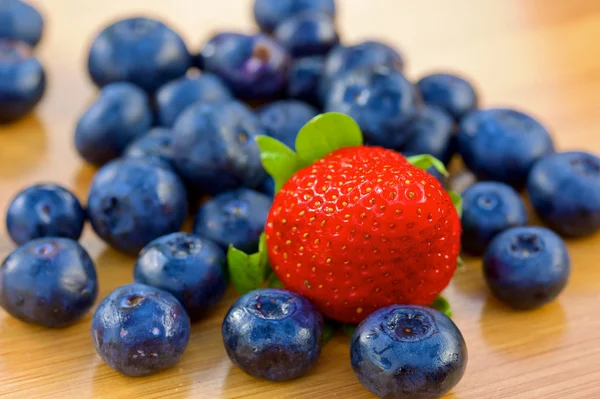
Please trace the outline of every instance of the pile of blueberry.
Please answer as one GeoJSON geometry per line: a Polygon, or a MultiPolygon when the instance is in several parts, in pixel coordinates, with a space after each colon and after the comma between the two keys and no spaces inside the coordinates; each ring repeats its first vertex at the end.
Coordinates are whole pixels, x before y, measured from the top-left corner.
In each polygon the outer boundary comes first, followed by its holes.
{"type": "MultiPolygon", "coordinates": [[[[264,171],[255,137],[268,134],[293,148],[299,128],[321,112],[347,113],[359,124],[367,143],[397,150],[406,155],[431,154],[448,165],[457,153],[479,181],[464,191],[463,251],[484,257],[484,275],[493,295],[513,308],[532,309],[553,300],[566,285],[570,270],[569,254],[560,236],[581,237],[600,231],[600,157],[584,152],[556,152],[548,130],[530,115],[508,108],[479,109],[477,92],[465,78],[449,73],[430,74],[413,83],[403,74],[405,59],[396,49],[375,40],[341,45],[335,22],[336,9],[333,0],[255,0],[254,15],[261,34],[223,32],[211,37],[198,54],[191,53],[178,33],[161,21],[142,17],[119,20],[104,28],[92,42],[87,64],[91,80],[101,89],[96,100],[80,117],[75,130],[75,146],[84,161],[99,167],[91,185],[86,209],[70,191],[55,184],[38,184],[22,190],[9,204],[6,219],[8,233],[19,247],[0,265],[0,305],[17,319],[49,327],[64,327],[77,321],[95,304],[98,288],[95,265],[78,241],[87,219],[100,238],[118,251],[137,256],[133,274],[135,283],[118,288],[103,300],[93,316],[91,336],[98,353],[110,367],[126,375],[142,376],[167,368],[179,360],[188,342],[191,322],[199,321],[224,294],[227,284],[225,252],[229,245],[248,252],[256,251],[274,193],[274,182],[264,171]],[[519,191],[525,189],[539,218],[557,233],[542,227],[527,227],[528,217],[519,191]],[[185,219],[194,212],[193,234],[180,232],[185,219]]],[[[361,383],[379,397],[440,397],[462,378],[468,357],[461,333],[449,318],[437,310],[415,306],[393,305],[371,314],[355,331],[351,345],[352,365],[361,383]]],[[[228,311],[222,326],[224,344],[231,361],[253,376],[279,381],[301,377],[317,362],[324,340],[324,319],[308,300],[284,289],[266,288],[244,294],[228,311]]],[[[29,112],[41,98],[45,85],[44,71],[30,51],[40,40],[43,24],[39,12],[20,0],[0,1],[0,122],[12,122],[29,112]]]]}

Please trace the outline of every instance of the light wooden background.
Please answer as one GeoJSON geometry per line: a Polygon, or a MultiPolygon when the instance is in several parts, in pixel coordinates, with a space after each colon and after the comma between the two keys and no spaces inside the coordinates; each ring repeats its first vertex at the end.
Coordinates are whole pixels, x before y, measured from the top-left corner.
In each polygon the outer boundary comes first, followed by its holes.
{"type": "MultiPolygon", "coordinates": [[[[408,75],[413,78],[436,69],[455,69],[476,81],[485,105],[513,105],[533,113],[551,129],[560,149],[584,149],[600,153],[600,4],[597,0],[338,0],[343,38],[347,43],[367,38],[383,38],[404,50],[408,58],[408,75]]],[[[231,365],[221,344],[220,329],[221,318],[234,297],[232,292],[207,320],[194,325],[189,348],[178,365],[170,370],[148,378],[133,379],[120,376],[104,365],[95,353],[89,335],[91,313],[72,328],[54,331],[26,325],[10,318],[0,310],[0,396],[8,398],[167,398],[372,398],[359,384],[350,369],[347,338],[340,334],[326,346],[317,367],[306,377],[293,382],[274,384],[250,378],[231,365]]],[[[459,271],[447,291],[457,322],[468,344],[470,357],[465,378],[448,398],[463,399],[523,398],[527,399],[600,398],[600,242],[598,234],[590,239],[569,242],[574,266],[571,282],[559,301],[537,311],[519,314],[508,310],[490,297],[481,276],[480,260],[470,258],[464,271],[459,271]]],[[[55,181],[70,187],[85,201],[93,171],[78,159],[71,141],[76,120],[95,93],[84,69],[87,45],[99,27],[111,19],[137,13],[156,15],[171,21],[195,50],[212,32],[222,29],[254,30],[249,0],[37,0],[44,10],[49,26],[39,53],[49,73],[49,89],[37,114],[9,127],[0,127],[0,207],[3,213],[16,189],[41,181],[55,181]]],[[[119,255],[100,242],[88,227],[81,242],[97,262],[102,298],[115,287],[132,281],[132,258],[119,255]]],[[[13,248],[2,223],[0,230],[0,257],[6,256],[13,248]]]]}

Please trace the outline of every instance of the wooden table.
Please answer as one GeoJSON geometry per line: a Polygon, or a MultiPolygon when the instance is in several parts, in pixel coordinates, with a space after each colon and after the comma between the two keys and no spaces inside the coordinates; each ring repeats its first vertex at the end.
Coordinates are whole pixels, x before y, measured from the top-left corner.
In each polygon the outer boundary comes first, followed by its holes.
{"type": "MultiPolygon", "coordinates": [[[[484,105],[512,105],[531,112],[550,128],[560,149],[580,148],[600,153],[600,3],[596,0],[368,0],[338,0],[341,9],[339,23],[346,43],[367,38],[381,38],[404,49],[409,61],[408,75],[412,78],[436,69],[457,70],[472,78],[481,92],[484,105]]],[[[105,366],[94,351],[89,334],[91,313],[74,326],[63,330],[49,330],[20,323],[0,311],[0,396],[10,398],[163,398],[371,398],[355,379],[349,363],[348,338],[339,333],[325,348],[317,367],[301,380],[276,384],[255,380],[231,365],[220,340],[220,320],[235,296],[232,291],[208,319],[194,325],[189,348],[175,368],[148,378],[125,378],[105,366]]],[[[600,390],[600,270],[600,241],[598,236],[569,242],[573,263],[572,281],[559,300],[537,311],[522,313],[510,311],[491,298],[482,278],[479,259],[468,259],[466,268],[458,272],[446,293],[454,309],[454,319],[468,342],[470,357],[465,378],[448,398],[473,399],[519,398],[533,399],[600,398],[600,390]]],[[[77,118],[95,94],[84,67],[88,44],[97,29],[111,19],[138,12],[170,19],[196,50],[212,32],[223,29],[254,30],[250,0],[128,0],[124,1],[72,0],[38,0],[49,25],[39,52],[49,74],[49,90],[37,113],[10,127],[0,127],[0,202],[3,212],[17,189],[36,182],[54,181],[72,188],[84,201],[94,171],[78,159],[71,139],[77,118]]],[[[102,297],[116,287],[132,281],[132,259],[107,248],[88,227],[81,241],[97,263],[102,297]]],[[[13,248],[3,225],[0,229],[0,256],[5,257],[13,248]]]]}

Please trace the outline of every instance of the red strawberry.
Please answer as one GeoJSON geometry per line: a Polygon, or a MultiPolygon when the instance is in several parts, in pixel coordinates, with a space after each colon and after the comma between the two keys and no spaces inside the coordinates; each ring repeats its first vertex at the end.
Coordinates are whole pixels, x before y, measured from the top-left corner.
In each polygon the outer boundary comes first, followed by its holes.
{"type": "Polygon", "coordinates": [[[401,154],[380,147],[343,147],[331,153],[310,166],[299,171],[283,185],[282,189],[276,196],[266,223],[266,239],[271,266],[286,288],[298,292],[312,300],[326,316],[342,322],[357,323],[377,309],[394,303],[429,305],[448,284],[455,271],[460,247],[460,220],[449,195],[433,176],[407,162],[401,154]]]}

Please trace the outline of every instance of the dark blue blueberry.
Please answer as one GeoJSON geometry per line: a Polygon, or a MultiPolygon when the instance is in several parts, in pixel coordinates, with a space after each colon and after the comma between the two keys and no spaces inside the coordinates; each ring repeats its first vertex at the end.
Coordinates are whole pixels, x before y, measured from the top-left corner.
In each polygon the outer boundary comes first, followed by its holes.
{"type": "Polygon", "coordinates": [[[428,169],[427,170],[428,173],[438,180],[443,187],[447,187],[447,177],[441,173],[433,166],[428,169]]]}
{"type": "Polygon", "coordinates": [[[275,183],[273,178],[269,175],[267,175],[265,179],[258,189],[259,191],[272,198],[275,196],[275,183]]]}
{"type": "Polygon", "coordinates": [[[198,103],[191,106],[179,117],[174,127],[173,148],[175,164],[179,172],[194,190],[213,195],[240,187],[257,187],[266,176],[260,158],[260,152],[256,142],[256,136],[265,134],[264,129],[253,111],[240,102],[231,101],[224,103],[215,104],[209,103],[198,103]]]}
{"type": "Polygon", "coordinates": [[[281,45],[271,38],[263,34],[253,35],[248,35],[237,33],[220,33],[210,39],[202,50],[203,66],[205,71],[214,73],[223,79],[237,96],[249,100],[255,100],[269,98],[281,94],[286,86],[290,58],[287,52],[281,45]]]}
{"type": "Polygon", "coordinates": [[[300,129],[308,122],[319,114],[318,110],[311,106],[303,102],[296,100],[280,100],[268,104],[258,109],[257,114],[266,131],[266,134],[280,141],[290,148],[295,150],[295,145],[296,137],[300,129]]]}
{"type": "Polygon", "coordinates": [[[93,305],[97,295],[98,287],[96,271],[92,260],[86,251],[75,241],[66,238],[48,237],[33,240],[14,250],[4,261],[0,267],[0,306],[12,316],[25,322],[55,328],[71,325],[85,315],[93,305]]]}
{"type": "Polygon", "coordinates": [[[190,332],[190,320],[184,308],[177,299],[168,292],[143,284],[130,284],[118,288],[108,295],[101,303],[94,314],[91,330],[92,340],[97,352],[107,365],[123,374],[136,377],[152,374],[172,366],[180,359],[188,343],[190,332]]]}
{"type": "Polygon", "coordinates": [[[222,333],[225,348],[229,357],[233,363],[252,376],[274,381],[285,381],[303,376],[317,363],[322,347],[323,318],[307,299],[297,294],[279,289],[260,289],[248,293],[237,300],[229,310],[223,322],[222,333]]]}
{"type": "Polygon", "coordinates": [[[179,300],[186,310],[192,321],[198,320],[216,303],[221,299],[225,291],[227,283],[224,268],[226,261],[225,252],[217,245],[210,240],[186,233],[178,232],[161,237],[148,244],[141,252],[134,268],[134,274],[135,282],[150,285],[169,292],[179,300]]]}
{"type": "Polygon", "coordinates": [[[171,129],[157,127],[150,130],[149,132],[133,141],[126,149],[123,154],[125,157],[140,158],[153,162],[164,167],[174,168],[172,141],[174,133],[171,129]]]}
{"type": "Polygon", "coordinates": [[[366,143],[394,149],[399,147],[409,138],[408,131],[404,128],[417,116],[417,100],[413,86],[404,76],[401,72],[387,67],[377,67],[370,69],[362,69],[346,74],[344,78],[338,79],[331,88],[325,108],[326,112],[339,112],[351,116],[359,125],[364,135],[366,143]]]}
{"type": "Polygon", "coordinates": [[[567,248],[561,238],[550,230],[539,227],[518,227],[507,230],[495,237],[486,251],[483,263],[484,276],[491,291],[500,301],[513,308],[524,310],[537,308],[555,299],[567,284],[570,273],[570,260],[567,248]]]}
{"type": "Polygon", "coordinates": [[[565,152],[548,155],[535,164],[529,176],[527,184],[527,191],[538,216],[554,231],[564,236],[584,236],[589,235],[600,230],[600,157],[586,152],[565,152]]]}
{"type": "Polygon", "coordinates": [[[510,228],[526,225],[528,220],[526,209],[522,199],[516,191],[506,184],[495,182],[478,182],[467,189],[462,195],[463,200],[462,231],[461,245],[463,250],[474,255],[482,255],[493,238],[498,234],[510,228]]]}
{"type": "Polygon", "coordinates": [[[477,95],[472,85],[464,78],[457,75],[445,73],[436,73],[421,78],[417,83],[423,101],[427,104],[438,107],[447,111],[457,122],[465,115],[476,108],[478,103],[477,95]]]}
{"type": "Polygon", "coordinates": [[[123,82],[108,85],[103,88],[98,98],[86,111],[80,118],[75,131],[75,146],[82,158],[93,165],[101,165],[120,156],[127,146],[135,139],[147,133],[151,127],[153,117],[148,98],[145,92],[132,84],[123,82]]]}
{"type": "Polygon", "coordinates": [[[143,17],[135,17],[117,21],[102,30],[92,43],[88,59],[88,71],[95,84],[101,87],[113,82],[124,81],[133,83],[149,92],[153,92],[163,85],[172,80],[183,76],[192,65],[192,58],[182,38],[174,31],[163,23],[159,21],[143,17]]]}
{"type": "Polygon", "coordinates": [[[406,128],[406,135],[410,138],[402,145],[401,152],[408,156],[426,154],[430,154],[444,163],[448,164],[455,152],[454,125],[452,118],[444,110],[434,107],[424,105],[418,109],[416,117],[406,128]]]}
{"type": "Polygon", "coordinates": [[[69,190],[54,184],[37,184],[26,188],[17,194],[11,202],[8,208],[6,218],[7,231],[15,243],[20,245],[37,238],[46,237],[63,237],[78,240],[81,235],[86,217],[85,212],[77,198],[69,190]]]}
{"type": "Polygon", "coordinates": [[[386,44],[376,41],[366,41],[356,45],[350,46],[338,46],[329,53],[326,59],[322,77],[319,86],[319,96],[322,103],[325,103],[327,96],[334,81],[342,77],[349,72],[361,69],[369,69],[379,66],[385,66],[402,71],[404,67],[404,61],[402,56],[395,50],[386,44]]]}
{"type": "Polygon", "coordinates": [[[194,234],[214,241],[226,249],[231,244],[237,248],[248,253],[257,251],[260,235],[264,230],[266,221],[272,202],[272,198],[249,189],[239,189],[234,191],[223,193],[209,200],[201,206],[195,219],[193,229],[194,234]]]}
{"type": "Polygon", "coordinates": [[[339,43],[339,38],[334,21],[331,16],[325,13],[312,11],[307,11],[290,17],[282,21],[277,27],[274,33],[274,37],[286,48],[293,57],[300,57],[318,55],[326,55],[333,47],[339,43]]]}
{"type": "Polygon", "coordinates": [[[18,41],[22,41],[34,47],[38,44],[41,39],[44,28],[44,23],[43,18],[39,11],[26,2],[19,0],[0,0],[0,39],[5,39],[18,41]]]}
{"type": "MultiPolygon", "coordinates": [[[[41,64],[32,54],[31,48],[26,43],[0,39],[0,124],[16,121],[32,111],[42,98],[46,88],[46,78],[44,70],[41,64]]],[[[0,31],[2,26],[0,17],[0,31]]]]}
{"type": "Polygon", "coordinates": [[[320,106],[320,102],[318,94],[319,81],[320,81],[324,66],[325,58],[316,56],[297,59],[293,62],[290,68],[288,78],[288,85],[287,92],[289,97],[307,102],[311,104],[320,106]]]}
{"type": "Polygon", "coordinates": [[[378,397],[390,399],[435,399],[440,398],[458,384],[465,372],[468,356],[466,344],[459,329],[446,315],[434,309],[419,306],[401,305],[392,305],[372,313],[356,329],[351,342],[351,363],[354,371],[361,384],[378,397]]]}
{"type": "Polygon", "coordinates": [[[307,11],[318,11],[328,14],[331,18],[335,17],[336,9],[334,0],[255,0],[254,5],[254,16],[257,23],[261,29],[266,32],[271,32],[284,20],[297,14],[307,11]]]}
{"type": "Polygon", "coordinates": [[[187,201],[185,187],[177,175],[169,169],[159,167],[142,159],[126,158],[110,162],[97,172],[92,182],[88,198],[88,216],[93,228],[102,239],[114,248],[125,253],[136,254],[151,241],[159,237],[179,230],[187,214],[187,201]]]}
{"type": "Polygon", "coordinates": [[[554,146],[548,131],[538,122],[530,116],[518,111],[510,109],[487,109],[473,111],[464,117],[460,123],[458,138],[459,151],[467,167],[481,180],[488,180],[501,181],[519,189],[524,186],[529,172],[534,163],[543,156],[554,151],[554,146]]]}
{"type": "Polygon", "coordinates": [[[197,76],[188,77],[186,76],[168,83],[159,89],[156,95],[157,111],[160,125],[170,127],[174,124],[179,115],[189,106],[197,102],[219,102],[232,99],[232,95],[230,91],[221,79],[215,75],[208,73],[197,76]]]}

